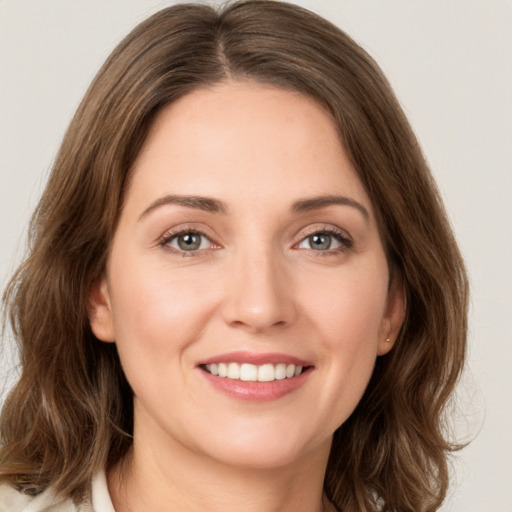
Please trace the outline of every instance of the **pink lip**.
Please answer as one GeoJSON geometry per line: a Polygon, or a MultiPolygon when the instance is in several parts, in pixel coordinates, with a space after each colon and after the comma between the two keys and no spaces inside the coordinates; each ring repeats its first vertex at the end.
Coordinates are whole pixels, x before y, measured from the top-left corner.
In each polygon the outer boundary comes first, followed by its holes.
{"type": "Polygon", "coordinates": [[[215,376],[200,368],[201,373],[210,385],[211,385],[217,390],[233,398],[246,401],[257,402],[266,402],[276,400],[289,394],[301,387],[307,380],[312,372],[308,369],[300,375],[296,377],[279,380],[275,380],[271,382],[248,382],[215,376]]]}
{"type": "Polygon", "coordinates": [[[264,353],[258,354],[245,351],[238,351],[228,353],[217,355],[199,362],[197,366],[201,366],[209,364],[230,363],[232,362],[240,364],[247,363],[256,365],[271,364],[279,364],[279,363],[299,365],[304,367],[313,365],[309,362],[287,354],[277,353],[264,353]]]}
{"type": "Polygon", "coordinates": [[[217,390],[231,397],[242,400],[257,402],[262,402],[276,400],[296,390],[306,382],[313,369],[312,363],[288,354],[278,353],[256,353],[245,351],[235,351],[214,356],[199,362],[198,368],[205,379],[217,390]],[[204,365],[216,364],[221,363],[236,363],[240,364],[247,363],[257,365],[283,363],[306,367],[305,371],[300,376],[269,382],[249,382],[212,375],[204,369],[204,365]]]}

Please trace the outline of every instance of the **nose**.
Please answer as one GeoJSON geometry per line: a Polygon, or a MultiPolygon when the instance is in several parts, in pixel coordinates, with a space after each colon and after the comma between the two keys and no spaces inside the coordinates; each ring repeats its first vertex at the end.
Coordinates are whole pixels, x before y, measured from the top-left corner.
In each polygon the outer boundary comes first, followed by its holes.
{"type": "Polygon", "coordinates": [[[292,274],[283,260],[283,255],[276,255],[272,249],[257,251],[247,251],[236,255],[227,276],[226,294],[223,306],[223,313],[224,321],[231,326],[243,329],[253,333],[260,333],[289,326],[295,319],[297,310],[294,298],[292,274]]]}

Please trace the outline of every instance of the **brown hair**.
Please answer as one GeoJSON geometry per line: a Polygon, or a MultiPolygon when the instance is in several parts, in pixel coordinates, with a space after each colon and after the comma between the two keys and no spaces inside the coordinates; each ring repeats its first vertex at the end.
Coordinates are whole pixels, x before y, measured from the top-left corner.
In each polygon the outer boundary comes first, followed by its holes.
{"type": "Polygon", "coordinates": [[[446,438],[444,413],[464,362],[466,336],[467,280],[463,264],[432,177],[410,127],[386,79],[372,59],[341,30],[311,12],[290,4],[261,0],[234,2],[219,10],[205,5],[181,4],[160,11],[134,29],[112,53],[89,88],[68,129],[44,193],[31,221],[29,254],[12,279],[3,297],[20,351],[22,375],[4,405],[1,418],[0,480],[22,481],[37,488],[53,485],[58,494],[75,496],[88,487],[92,473],[121,460],[131,448],[132,394],[121,368],[114,344],[100,343],[90,331],[87,303],[91,284],[102,275],[132,165],[156,114],[167,104],[201,86],[233,79],[249,79],[297,91],[315,99],[332,114],[348,154],[372,201],[392,268],[403,277],[408,311],[398,340],[392,352],[379,358],[365,395],[350,418],[335,433],[325,481],[326,495],[344,512],[377,510],[427,512],[439,508],[448,486],[447,454],[454,448],[446,438]]]}

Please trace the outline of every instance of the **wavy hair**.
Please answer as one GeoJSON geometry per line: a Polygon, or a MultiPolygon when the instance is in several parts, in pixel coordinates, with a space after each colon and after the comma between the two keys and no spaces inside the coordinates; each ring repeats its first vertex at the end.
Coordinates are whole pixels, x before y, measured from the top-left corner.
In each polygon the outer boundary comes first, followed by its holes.
{"type": "Polygon", "coordinates": [[[88,319],[88,298],[92,283],[102,276],[133,163],[156,115],[162,108],[195,89],[231,79],[251,80],[299,92],[314,99],[332,115],[347,153],[372,202],[392,270],[402,274],[408,310],[398,339],[391,353],[378,358],[370,384],[352,416],[335,432],[325,480],[325,491],[334,504],[345,512],[405,511],[432,512],[441,505],[448,487],[448,454],[457,447],[446,437],[446,409],[464,363],[467,323],[467,276],[435,184],[414,134],[385,77],[370,56],[339,28],[303,8],[271,0],[232,1],[220,9],[200,4],[182,4],[163,9],[136,27],[111,54],[90,86],[67,131],[48,182],[30,224],[28,254],[4,291],[4,307],[19,347],[21,375],[4,404],[1,416],[0,479],[39,489],[51,485],[60,496],[77,496],[87,488],[93,473],[118,462],[131,450],[133,419],[132,393],[124,376],[114,344],[100,343],[91,332],[88,319]]]}

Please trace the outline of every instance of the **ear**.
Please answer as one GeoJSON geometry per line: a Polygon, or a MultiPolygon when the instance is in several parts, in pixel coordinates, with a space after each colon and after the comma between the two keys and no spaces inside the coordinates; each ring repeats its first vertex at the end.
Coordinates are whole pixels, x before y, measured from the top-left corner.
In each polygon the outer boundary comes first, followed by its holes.
{"type": "Polygon", "coordinates": [[[385,314],[381,324],[381,329],[379,335],[377,355],[383,355],[388,353],[393,347],[399,335],[400,331],[405,315],[405,293],[402,275],[395,271],[389,287],[385,314]]]}
{"type": "Polygon", "coordinates": [[[88,307],[89,313],[89,320],[91,328],[95,336],[100,340],[106,342],[115,342],[115,337],[112,311],[107,279],[103,278],[93,283],[91,288],[88,307]]]}

